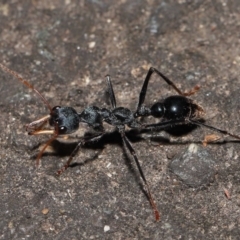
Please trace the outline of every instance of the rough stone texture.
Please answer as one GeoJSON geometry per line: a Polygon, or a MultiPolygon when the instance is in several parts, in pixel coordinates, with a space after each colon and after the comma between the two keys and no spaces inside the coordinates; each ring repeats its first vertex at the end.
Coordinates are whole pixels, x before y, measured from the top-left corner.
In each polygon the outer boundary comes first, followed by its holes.
{"type": "Polygon", "coordinates": [[[183,183],[187,185],[195,188],[209,184],[213,181],[214,175],[216,174],[215,167],[215,161],[208,151],[199,146],[195,144],[190,144],[188,148],[176,156],[171,162],[169,166],[169,169],[181,179],[183,183]]]}
{"type": "MultiPolygon", "coordinates": [[[[143,140],[138,140],[133,143],[161,214],[161,222],[155,223],[152,211],[139,183],[139,175],[132,161],[122,149],[120,138],[107,137],[104,141],[81,149],[73,162],[84,163],[71,168],[59,177],[55,175],[56,170],[67,160],[72,146],[60,140],[56,143],[61,151],[54,152],[50,149],[42,158],[42,167],[36,170],[34,157],[48,136],[27,136],[24,125],[48,113],[46,108],[36,95],[8,74],[0,71],[0,105],[1,109],[0,164],[0,239],[180,239],[240,239],[240,185],[239,142],[229,141],[218,144],[209,144],[206,150],[216,158],[214,167],[218,170],[214,180],[210,185],[197,189],[186,186],[168,169],[169,158],[183,151],[191,142],[201,146],[201,142],[211,131],[199,127],[184,137],[172,137],[170,142],[150,142],[143,140]],[[226,189],[230,194],[231,200],[225,196],[226,189]]],[[[26,78],[47,98],[51,105],[68,105],[74,107],[79,111],[88,105],[96,104],[103,107],[107,107],[104,94],[106,88],[105,75],[111,74],[118,104],[135,110],[140,88],[149,66],[154,66],[163,72],[182,89],[189,89],[198,84],[203,87],[193,97],[205,110],[207,123],[240,134],[239,95],[240,88],[239,79],[240,51],[239,45],[240,19],[240,1],[215,1],[205,0],[185,1],[181,0],[159,1],[107,1],[74,1],[70,0],[54,1],[10,1],[0,1],[0,61],[26,78]]],[[[150,103],[155,100],[175,93],[159,77],[152,77],[146,102],[150,103]]],[[[80,135],[86,131],[85,125],[80,127],[80,135]]]]}

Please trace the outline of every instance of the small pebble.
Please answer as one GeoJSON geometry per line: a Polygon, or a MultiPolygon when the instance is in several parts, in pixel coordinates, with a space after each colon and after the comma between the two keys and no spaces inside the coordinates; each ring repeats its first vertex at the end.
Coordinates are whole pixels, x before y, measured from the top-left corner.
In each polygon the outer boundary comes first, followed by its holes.
{"type": "Polygon", "coordinates": [[[49,209],[48,208],[44,208],[42,211],[42,214],[46,215],[47,213],[48,215],[49,209]]]}
{"type": "Polygon", "coordinates": [[[191,144],[188,148],[180,154],[176,155],[170,164],[170,170],[180,178],[183,182],[185,184],[192,187],[198,187],[202,185],[206,185],[213,181],[216,170],[215,169],[215,161],[209,152],[203,147],[195,144],[191,144]]]}
{"type": "Polygon", "coordinates": [[[104,227],[104,232],[108,232],[110,230],[110,226],[106,225],[104,227]]]}

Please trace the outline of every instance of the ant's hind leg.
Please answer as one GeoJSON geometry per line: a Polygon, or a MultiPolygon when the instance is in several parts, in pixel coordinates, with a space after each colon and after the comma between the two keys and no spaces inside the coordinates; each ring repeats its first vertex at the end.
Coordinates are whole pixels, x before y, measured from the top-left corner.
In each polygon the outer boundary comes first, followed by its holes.
{"type": "Polygon", "coordinates": [[[209,125],[203,123],[195,120],[189,119],[189,122],[199,126],[202,126],[212,130],[216,132],[218,132],[224,135],[227,135],[239,140],[240,140],[240,136],[235,134],[233,134],[225,130],[220,129],[209,125]]]}
{"type": "Polygon", "coordinates": [[[57,171],[57,175],[61,175],[70,165],[74,157],[78,151],[80,147],[84,145],[84,144],[88,142],[92,142],[96,141],[100,139],[104,133],[105,132],[103,132],[98,135],[93,136],[88,138],[82,139],[78,142],[77,146],[76,146],[68,159],[68,160],[64,165],[62,168],[57,171]]]}

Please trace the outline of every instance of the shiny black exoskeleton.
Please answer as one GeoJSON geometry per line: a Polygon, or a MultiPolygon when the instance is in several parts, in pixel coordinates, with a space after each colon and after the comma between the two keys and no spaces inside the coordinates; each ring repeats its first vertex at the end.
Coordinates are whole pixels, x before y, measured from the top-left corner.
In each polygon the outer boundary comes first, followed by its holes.
{"type": "Polygon", "coordinates": [[[171,96],[161,101],[163,102],[158,102],[154,103],[150,109],[151,111],[151,115],[156,118],[160,118],[162,117],[169,120],[172,119],[178,119],[186,117],[190,117],[192,114],[196,112],[196,108],[193,104],[191,100],[185,97],[181,96],[171,96]]]}
{"type": "Polygon", "coordinates": [[[161,101],[155,103],[149,108],[143,106],[135,113],[135,117],[144,116],[152,116],[156,118],[163,118],[166,120],[181,119],[185,118],[196,117],[196,115],[200,109],[200,107],[194,103],[193,102],[192,100],[186,97],[178,95],[174,95],[176,96],[171,96],[161,101]]]}

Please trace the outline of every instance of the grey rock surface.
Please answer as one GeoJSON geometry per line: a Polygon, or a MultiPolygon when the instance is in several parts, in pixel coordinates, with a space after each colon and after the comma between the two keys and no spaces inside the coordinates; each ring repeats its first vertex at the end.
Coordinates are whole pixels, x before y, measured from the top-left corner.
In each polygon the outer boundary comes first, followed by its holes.
{"type": "Polygon", "coordinates": [[[183,183],[189,186],[197,188],[198,187],[210,184],[213,180],[216,173],[215,168],[216,162],[209,152],[205,149],[195,144],[190,144],[189,147],[175,157],[170,164],[169,169],[181,179],[183,183]]]}

